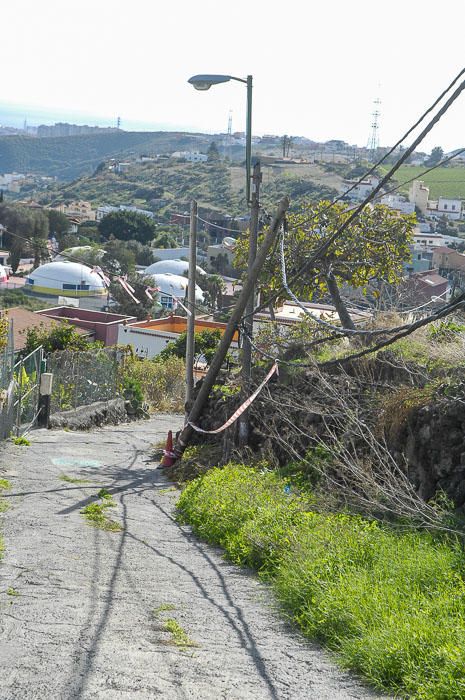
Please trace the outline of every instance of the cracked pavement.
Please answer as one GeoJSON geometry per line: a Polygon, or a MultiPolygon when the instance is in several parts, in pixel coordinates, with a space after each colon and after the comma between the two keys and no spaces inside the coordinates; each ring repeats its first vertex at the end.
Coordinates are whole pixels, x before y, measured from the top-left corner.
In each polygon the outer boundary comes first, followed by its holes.
{"type": "Polygon", "coordinates": [[[0,700],[127,700],[173,699],[276,700],[373,698],[380,697],[337,667],[318,646],[305,642],[276,612],[270,592],[250,573],[224,561],[221,551],[198,541],[187,527],[177,525],[173,515],[177,493],[150,457],[150,445],[166,438],[167,429],[178,429],[183,422],[181,416],[160,415],[147,421],[109,427],[86,433],[38,430],[31,434],[31,447],[18,447],[9,442],[0,447],[0,477],[9,478],[13,488],[4,494],[11,507],[1,518],[6,553],[0,567],[0,700]],[[118,503],[109,516],[122,524],[123,532],[107,532],[91,527],[79,512],[104,486],[118,503]],[[173,645],[163,624],[173,617],[197,644],[184,649],[173,645]],[[59,478],[64,474],[90,483],[68,483],[59,478]],[[8,595],[8,588],[16,590],[17,595],[8,595]]]}

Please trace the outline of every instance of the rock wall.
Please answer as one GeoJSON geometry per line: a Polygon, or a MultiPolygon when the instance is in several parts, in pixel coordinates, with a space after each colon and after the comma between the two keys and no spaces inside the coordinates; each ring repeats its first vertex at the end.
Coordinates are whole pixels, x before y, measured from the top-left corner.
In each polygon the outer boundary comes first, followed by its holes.
{"type": "Polygon", "coordinates": [[[76,409],[54,414],[50,417],[49,428],[67,428],[71,430],[87,430],[109,424],[115,425],[123,422],[127,422],[128,418],[124,399],[118,398],[107,401],[96,402],[86,406],[79,407],[76,409]]]}

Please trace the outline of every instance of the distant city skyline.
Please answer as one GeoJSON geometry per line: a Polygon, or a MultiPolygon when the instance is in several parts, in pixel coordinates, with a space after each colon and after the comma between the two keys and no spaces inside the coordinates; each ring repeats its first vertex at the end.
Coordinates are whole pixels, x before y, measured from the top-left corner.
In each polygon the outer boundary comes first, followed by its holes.
{"type": "MultiPolygon", "coordinates": [[[[370,0],[331,0],[319,5],[290,0],[284,6],[276,0],[250,2],[238,0],[233,5],[217,0],[173,0],[163,7],[149,0],[134,0],[129,4],[121,0],[82,0],[71,15],[59,0],[24,0],[19,7],[9,3],[2,11],[2,24],[7,30],[2,37],[2,53],[10,58],[8,70],[2,71],[2,108],[27,110],[20,118],[33,121],[32,112],[50,115],[50,119],[115,125],[119,115],[124,129],[154,129],[217,133],[226,131],[229,111],[233,112],[233,131],[245,130],[245,96],[242,84],[227,83],[200,94],[186,82],[194,73],[213,72],[254,77],[253,130],[256,135],[267,133],[300,135],[320,142],[335,138],[364,147],[368,143],[375,99],[380,98],[379,141],[382,146],[393,144],[434,100],[463,66],[463,51],[453,28],[464,24],[465,10],[462,0],[443,0],[440,13],[450,21],[442,29],[421,0],[391,0],[390,7],[374,12],[370,0]]],[[[440,144],[446,151],[465,146],[465,95],[461,97],[421,146],[425,152],[440,144]]]]}

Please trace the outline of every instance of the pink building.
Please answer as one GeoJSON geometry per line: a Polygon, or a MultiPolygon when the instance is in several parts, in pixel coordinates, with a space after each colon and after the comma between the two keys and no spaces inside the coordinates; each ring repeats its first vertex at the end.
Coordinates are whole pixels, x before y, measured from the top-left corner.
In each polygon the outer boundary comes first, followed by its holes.
{"type": "Polygon", "coordinates": [[[80,308],[68,306],[61,306],[40,310],[36,312],[37,314],[67,322],[80,328],[87,330],[93,334],[93,340],[97,340],[102,341],[105,346],[112,346],[117,344],[118,338],[118,326],[123,323],[132,323],[138,320],[134,317],[106,312],[96,311],[80,308]]]}

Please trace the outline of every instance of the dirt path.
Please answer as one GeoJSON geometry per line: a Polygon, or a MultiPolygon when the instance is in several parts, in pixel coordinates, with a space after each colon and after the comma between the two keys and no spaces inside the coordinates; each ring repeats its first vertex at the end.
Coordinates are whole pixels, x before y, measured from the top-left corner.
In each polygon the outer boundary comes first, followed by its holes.
{"type": "Polygon", "coordinates": [[[11,507],[2,518],[6,551],[0,570],[0,700],[116,700],[183,699],[315,699],[372,698],[376,696],[336,668],[321,650],[304,642],[281,621],[272,608],[267,590],[252,576],[222,560],[220,552],[197,541],[185,527],[179,527],[172,517],[176,494],[149,460],[147,447],[165,436],[168,427],[179,427],[180,417],[160,416],[152,421],[103,429],[90,433],[39,431],[33,433],[31,447],[6,446],[0,454],[0,475],[9,478],[13,486],[7,497],[11,507]],[[89,526],[79,512],[103,486],[109,490],[118,504],[110,515],[124,526],[122,532],[110,533],[89,526]],[[176,648],[164,626],[170,618],[177,621],[198,646],[176,648]],[[64,475],[86,479],[91,483],[69,483],[59,478],[64,475]]]}

